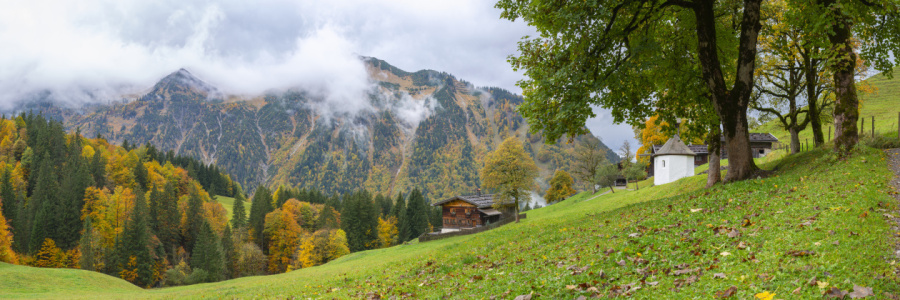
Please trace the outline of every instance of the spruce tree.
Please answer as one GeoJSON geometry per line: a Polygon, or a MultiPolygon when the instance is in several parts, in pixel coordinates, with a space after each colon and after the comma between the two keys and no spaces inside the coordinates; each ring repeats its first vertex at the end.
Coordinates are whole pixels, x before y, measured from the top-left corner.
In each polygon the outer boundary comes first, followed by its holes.
{"type": "Polygon", "coordinates": [[[150,192],[149,199],[148,199],[150,227],[154,232],[159,233],[159,224],[161,216],[160,211],[160,204],[162,200],[163,195],[161,191],[157,188],[153,188],[150,192]]]}
{"type": "Polygon", "coordinates": [[[95,238],[93,234],[93,229],[91,219],[92,218],[88,217],[84,219],[83,232],[79,243],[80,249],[80,258],[79,265],[81,269],[92,271],[96,271],[95,264],[96,257],[93,246],[95,238]]]}
{"type": "Polygon", "coordinates": [[[15,239],[13,243],[16,252],[23,253],[29,253],[28,248],[30,240],[31,226],[31,219],[33,216],[29,215],[26,205],[26,198],[23,192],[19,191],[16,195],[15,205],[16,203],[16,214],[17,218],[10,223],[13,225],[13,235],[15,239]]]}
{"type": "Polygon", "coordinates": [[[221,248],[218,239],[208,223],[201,219],[196,244],[191,256],[190,264],[195,273],[198,269],[206,271],[208,275],[204,282],[212,282],[221,280],[224,269],[224,263],[221,248]]]}
{"type": "Polygon", "coordinates": [[[245,201],[243,193],[235,193],[234,197],[232,221],[232,226],[236,231],[238,230],[245,229],[247,222],[247,216],[244,204],[245,201]]]}
{"type": "Polygon", "coordinates": [[[227,279],[234,278],[236,273],[237,257],[231,226],[226,225],[221,241],[223,253],[224,261],[223,272],[224,276],[223,279],[227,279]]]}
{"type": "Polygon", "coordinates": [[[0,202],[2,202],[2,214],[10,224],[17,220],[17,210],[16,195],[11,182],[11,173],[9,168],[5,168],[0,176],[0,202]]]}
{"type": "Polygon", "coordinates": [[[407,238],[412,239],[419,237],[423,233],[427,232],[429,223],[430,207],[426,207],[425,201],[420,191],[416,187],[410,195],[406,212],[408,232],[409,234],[407,238]]]}
{"type": "Polygon", "coordinates": [[[154,262],[151,255],[150,241],[151,233],[149,229],[146,200],[143,191],[137,186],[134,192],[135,196],[134,206],[131,218],[122,234],[120,244],[117,248],[120,253],[120,268],[132,271],[131,267],[136,269],[137,277],[133,283],[139,286],[147,287],[153,284],[153,268],[154,262]],[[132,266],[130,264],[132,258],[134,258],[136,264],[132,266]]]}
{"type": "Polygon", "coordinates": [[[252,234],[253,241],[265,252],[267,252],[267,244],[265,240],[265,236],[263,232],[265,219],[265,215],[274,210],[272,206],[272,196],[268,189],[261,185],[255,191],[251,205],[250,213],[248,222],[249,228],[252,234]]]}
{"type": "Polygon", "coordinates": [[[407,205],[402,193],[398,193],[397,198],[394,205],[392,210],[392,214],[397,218],[398,238],[399,241],[402,242],[409,240],[409,230],[408,221],[406,213],[407,205]]]}
{"type": "Polygon", "coordinates": [[[135,181],[141,188],[143,190],[147,190],[149,183],[149,175],[147,170],[144,165],[143,160],[139,159],[138,160],[133,170],[135,181]]]}
{"type": "Polygon", "coordinates": [[[93,177],[95,186],[99,188],[106,186],[106,160],[102,156],[100,151],[96,151],[91,161],[90,166],[91,164],[90,172],[93,177]]]}
{"type": "Polygon", "coordinates": [[[70,144],[69,155],[64,171],[64,175],[59,197],[60,198],[62,215],[57,216],[60,220],[60,224],[57,235],[60,239],[56,241],[60,249],[67,250],[75,247],[80,237],[80,231],[82,226],[81,213],[84,203],[84,195],[87,188],[93,185],[93,179],[90,174],[88,167],[81,157],[81,148],[80,137],[76,132],[75,140],[70,144]]]}
{"type": "Polygon", "coordinates": [[[157,217],[158,227],[156,233],[169,257],[170,261],[174,261],[176,249],[180,241],[180,234],[179,229],[180,225],[181,213],[177,206],[178,198],[175,187],[171,182],[167,182],[163,189],[158,205],[159,214],[157,217]]]}
{"type": "Polygon", "coordinates": [[[194,192],[191,192],[189,196],[185,230],[183,237],[185,250],[191,253],[193,253],[204,219],[202,214],[203,208],[202,198],[194,192]]]}
{"type": "MultiPolygon", "coordinates": [[[[33,217],[31,224],[32,225],[29,241],[28,253],[32,253],[39,250],[45,239],[49,238],[55,241],[60,239],[56,235],[59,225],[59,216],[62,209],[59,200],[59,190],[51,159],[43,159],[40,163],[40,167],[38,176],[35,182],[35,190],[29,202],[30,212],[33,217]]],[[[43,155],[46,157],[50,155],[43,155]]]]}
{"type": "Polygon", "coordinates": [[[358,199],[355,194],[348,194],[343,196],[341,215],[342,222],[341,223],[341,229],[344,230],[347,236],[349,250],[353,252],[363,250],[362,235],[359,229],[361,228],[359,212],[359,203],[358,199]]]}

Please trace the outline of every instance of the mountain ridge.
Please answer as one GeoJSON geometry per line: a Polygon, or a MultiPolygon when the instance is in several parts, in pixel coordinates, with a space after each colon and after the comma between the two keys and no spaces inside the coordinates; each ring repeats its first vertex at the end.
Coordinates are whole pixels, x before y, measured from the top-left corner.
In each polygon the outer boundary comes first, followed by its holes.
{"type": "MultiPolygon", "coordinates": [[[[182,68],[164,77],[144,94],[129,102],[96,105],[80,111],[51,105],[40,106],[38,110],[63,121],[67,129],[79,128],[88,136],[100,135],[112,141],[136,144],[150,143],[161,150],[194,157],[208,164],[214,163],[250,190],[260,183],[273,187],[281,184],[341,193],[363,187],[375,193],[394,194],[419,187],[431,200],[472,191],[480,186],[478,174],[484,156],[509,135],[518,136],[541,167],[541,178],[548,178],[556,168],[569,169],[573,161],[573,144],[547,145],[541,134],[528,134],[528,124],[514,109],[522,101],[521,97],[499,88],[479,88],[448,73],[429,70],[407,72],[376,58],[363,58],[372,88],[364,92],[367,99],[354,99],[363,108],[337,112],[328,111],[329,100],[322,95],[301,89],[291,89],[249,97],[228,95],[182,68]]],[[[595,138],[591,136],[582,136],[575,139],[595,138]]]]}

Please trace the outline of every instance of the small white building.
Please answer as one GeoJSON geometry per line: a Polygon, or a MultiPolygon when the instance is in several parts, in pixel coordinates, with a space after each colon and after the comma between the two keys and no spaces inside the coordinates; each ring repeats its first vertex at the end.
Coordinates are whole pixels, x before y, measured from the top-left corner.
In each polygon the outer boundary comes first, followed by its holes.
{"type": "Polygon", "coordinates": [[[694,175],[694,157],[696,154],[687,147],[680,139],[678,135],[675,135],[664,144],[653,156],[654,170],[654,184],[659,185],[666,184],[682,178],[694,175]]]}

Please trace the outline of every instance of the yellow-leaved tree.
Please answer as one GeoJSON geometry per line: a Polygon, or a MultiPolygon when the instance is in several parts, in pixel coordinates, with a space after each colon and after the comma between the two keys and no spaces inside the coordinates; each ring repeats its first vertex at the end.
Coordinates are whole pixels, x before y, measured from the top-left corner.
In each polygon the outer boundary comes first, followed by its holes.
{"type": "MultiPolygon", "coordinates": [[[[12,244],[13,238],[8,226],[7,222],[4,216],[0,213],[0,262],[4,262],[13,264],[17,264],[18,260],[16,255],[12,249],[12,244]]],[[[2,210],[2,203],[0,203],[0,210],[2,210]]]]}
{"type": "Polygon", "coordinates": [[[572,187],[574,184],[574,179],[566,172],[562,170],[556,170],[550,181],[550,187],[544,196],[548,203],[551,203],[563,200],[576,193],[576,192],[572,187]]]}
{"type": "Polygon", "coordinates": [[[519,202],[530,200],[530,192],[534,186],[534,179],[538,174],[538,169],[534,161],[529,154],[525,152],[521,142],[514,135],[504,140],[499,147],[486,158],[485,165],[480,174],[483,187],[495,191],[494,198],[494,206],[498,207],[510,204],[514,204],[516,222],[519,222],[519,202]]]}
{"type": "Polygon", "coordinates": [[[396,244],[397,239],[398,235],[397,220],[395,217],[391,216],[386,219],[378,218],[378,226],[377,226],[379,245],[381,248],[385,248],[390,247],[396,244]]]}

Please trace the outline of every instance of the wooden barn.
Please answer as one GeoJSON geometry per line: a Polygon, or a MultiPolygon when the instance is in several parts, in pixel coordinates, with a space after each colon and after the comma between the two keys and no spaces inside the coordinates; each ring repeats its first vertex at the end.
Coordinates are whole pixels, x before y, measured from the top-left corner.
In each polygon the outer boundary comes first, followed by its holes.
{"type": "Polygon", "coordinates": [[[432,206],[441,206],[443,223],[442,232],[446,232],[457,231],[461,229],[474,228],[483,226],[488,223],[494,223],[498,221],[514,214],[514,209],[513,205],[506,205],[498,209],[493,208],[494,202],[493,195],[476,193],[475,195],[459,196],[455,196],[432,204],[432,206]]]}

